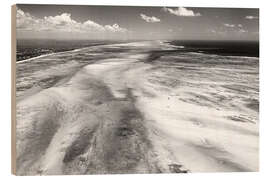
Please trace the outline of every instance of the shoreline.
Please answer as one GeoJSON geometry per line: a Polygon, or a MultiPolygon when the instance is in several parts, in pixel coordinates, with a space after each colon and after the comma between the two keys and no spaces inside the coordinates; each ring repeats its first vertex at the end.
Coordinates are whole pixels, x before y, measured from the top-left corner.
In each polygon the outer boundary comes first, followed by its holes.
{"type": "MultiPolygon", "coordinates": [[[[71,50],[55,52],[46,54],[44,54],[37,56],[26,59],[20,61],[16,61],[16,64],[20,64],[21,63],[31,61],[40,58],[56,54],[62,54],[60,53],[70,52],[74,51],[74,52],[85,49],[86,48],[102,46],[112,45],[127,44],[125,43],[117,43],[115,44],[106,44],[98,45],[88,46],[80,48],[73,49],[71,50]]],[[[232,54],[228,55],[220,53],[202,52],[195,52],[197,51],[192,52],[186,51],[186,53],[194,53],[210,55],[222,56],[231,57],[251,58],[255,58],[259,59],[261,57],[257,56],[253,56],[239,55],[235,54],[235,55],[232,54]]],[[[184,49],[189,47],[182,46],[178,46],[168,43],[168,41],[161,41],[162,43],[167,44],[174,47],[180,49],[184,49]]]]}
{"type": "MultiPolygon", "coordinates": [[[[103,46],[111,45],[113,44],[100,44],[98,45],[88,46],[80,48],[72,49],[73,50],[62,51],[56,52],[45,54],[44,54],[37,56],[26,59],[20,61],[16,61],[16,65],[17,64],[30,61],[40,58],[52,55],[64,53],[66,52],[70,52],[74,51],[74,52],[85,49],[86,48],[94,47],[103,46]]],[[[120,44],[126,44],[124,43],[115,43],[114,45],[117,44],[115,45],[120,44]]]]}
{"type": "Polygon", "coordinates": [[[75,51],[84,49],[85,48],[92,47],[90,46],[87,47],[79,48],[71,50],[64,51],[56,52],[45,54],[44,54],[30,58],[19,61],[16,61],[16,65],[17,64],[25,62],[32,61],[32,60],[48,56],[56,54],[61,54],[62,53],[75,51]]]}

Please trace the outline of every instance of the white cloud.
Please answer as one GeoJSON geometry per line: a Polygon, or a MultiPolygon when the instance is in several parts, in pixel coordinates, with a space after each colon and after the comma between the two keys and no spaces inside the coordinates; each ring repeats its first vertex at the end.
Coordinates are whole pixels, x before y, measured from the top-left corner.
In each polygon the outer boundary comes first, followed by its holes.
{"type": "Polygon", "coordinates": [[[247,33],[248,31],[244,29],[243,30],[243,25],[241,24],[236,24],[238,25],[225,23],[224,26],[230,28],[231,28],[235,31],[237,32],[237,31],[241,33],[247,33]]]}
{"type": "Polygon", "coordinates": [[[39,21],[32,16],[28,13],[24,13],[22,10],[18,9],[17,8],[16,21],[16,25],[17,29],[21,29],[30,30],[34,27],[34,25],[38,23],[39,21]]]}
{"type": "Polygon", "coordinates": [[[227,27],[232,28],[236,26],[233,24],[229,24],[225,23],[224,26],[227,27]]]}
{"type": "Polygon", "coordinates": [[[248,31],[244,29],[240,29],[239,32],[242,33],[247,33],[248,31]]]}
{"type": "Polygon", "coordinates": [[[113,24],[115,25],[110,26],[112,25],[105,25],[105,29],[113,32],[125,32],[128,30],[124,28],[122,28],[117,24],[113,24]]]}
{"type": "Polygon", "coordinates": [[[45,15],[44,20],[52,24],[59,25],[72,24],[76,24],[77,22],[71,19],[71,14],[67,13],[64,13],[60,15],[46,17],[45,15]]]}
{"type": "Polygon", "coordinates": [[[153,16],[151,17],[144,14],[140,14],[141,18],[147,22],[153,23],[158,22],[162,21],[158,18],[153,16]]]}
{"type": "Polygon", "coordinates": [[[91,20],[88,20],[84,22],[78,22],[72,19],[71,14],[67,13],[63,13],[59,15],[53,16],[46,16],[43,18],[38,18],[33,16],[28,13],[26,13],[20,9],[17,9],[17,28],[18,30],[39,31],[45,31],[66,32],[88,33],[105,32],[127,32],[127,29],[120,27],[118,24],[108,25],[103,26],[91,20]]]}
{"type": "Polygon", "coordinates": [[[88,20],[84,22],[83,25],[84,29],[91,29],[95,30],[104,31],[105,29],[102,25],[98,24],[93,21],[89,20],[88,20]]]}
{"type": "Polygon", "coordinates": [[[201,16],[201,14],[200,13],[196,13],[193,11],[192,10],[188,10],[188,9],[183,7],[179,7],[175,9],[169,8],[164,7],[163,10],[164,11],[177,16],[188,16],[192,17],[197,16],[201,16]]]}
{"type": "Polygon", "coordinates": [[[246,16],[245,19],[253,20],[254,19],[259,19],[259,17],[257,16],[246,16]]]}
{"type": "Polygon", "coordinates": [[[232,24],[224,23],[226,24],[223,24],[225,27],[232,28],[230,29],[236,32],[243,33],[247,33],[248,31],[244,29],[242,24],[236,24],[238,25],[232,24]]]}

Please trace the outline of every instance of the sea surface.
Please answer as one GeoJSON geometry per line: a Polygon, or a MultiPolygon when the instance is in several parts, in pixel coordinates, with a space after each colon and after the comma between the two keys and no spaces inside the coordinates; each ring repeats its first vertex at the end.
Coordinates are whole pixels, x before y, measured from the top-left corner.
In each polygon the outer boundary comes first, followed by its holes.
{"type": "MultiPolygon", "coordinates": [[[[17,138],[17,172],[21,175],[78,174],[138,173],[175,173],[198,172],[234,172],[259,171],[259,50],[258,43],[254,42],[170,41],[161,40],[155,41],[121,42],[92,42],[92,44],[71,47],[59,45],[50,53],[30,55],[30,59],[20,58],[16,64],[17,138]]],[[[30,48],[32,52],[36,52],[35,48],[40,46],[35,45],[30,48]]],[[[16,57],[29,57],[22,53],[16,57]]],[[[48,45],[45,49],[51,49],[48,45]]]]}

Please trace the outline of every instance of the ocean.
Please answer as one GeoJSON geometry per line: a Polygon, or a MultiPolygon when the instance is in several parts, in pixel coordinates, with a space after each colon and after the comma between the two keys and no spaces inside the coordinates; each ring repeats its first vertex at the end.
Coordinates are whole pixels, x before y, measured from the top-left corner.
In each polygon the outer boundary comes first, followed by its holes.
{"type": "MultiPolygon", "coordinates": [[[[112,44],[122,42],[128,42],[126,41],[105,41],[95,40],[97,41],[89,40],[53,40],[45,39],[41,40],[33,39],[18,39],[17,42],[17,61],[19,61],[50,53],[60,52],[72,50],[87,47],[99,45],[112,44]]],[[[207,41],[203,40],[199,41],[191,40],[187,41],[187,40],[175,40],[171,41],[167,41],[172,45],[179,46],[184,46],[185,48],[180,50],[183,52],[200,52],[212,54],[226,55],[237,56],[244,56],[259,57],[259,43],[256,41],[207,41]]]]}
{"type": "Polygon", "coordinates": [[[259,171],[259,46],[258,42],[176,41],[159,40],[159,41],[117,42],[93,42],[68,44],[63,42],[51,47],[48,42],[46,46],[37,44],[26,46],[23,42],[18,49],[18,54],[16,87],[17,107],[16,111],[17,119],[17,168],[18,174],[74,174],[89,173],[93,174],[112,173],[211,172],[259,171]]]}

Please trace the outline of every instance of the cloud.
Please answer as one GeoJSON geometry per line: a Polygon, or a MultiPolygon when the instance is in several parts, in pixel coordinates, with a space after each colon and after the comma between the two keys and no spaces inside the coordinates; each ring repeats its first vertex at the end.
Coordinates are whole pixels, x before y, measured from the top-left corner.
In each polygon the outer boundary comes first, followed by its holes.
{"type": "Polygon", "coordinates": [[[245,19],[253,20],[254,19],[259,19],[259,17],[257,16],[246,16],[245,19]]]}
{"type": "Polygon", "coordinates": [[[105,28],[101,25],[93,21],[89,20],[88,20],[84,22],[82,27],[84,28],[82,29],[87,29],[85,30],[89,29],[101,31],[105,31],[105,28]]]}
{"type": "Polygon", "coordinates": [[[77,23],[76,21],[71,19],[71,14],[67,13],[64,13],[60,15],[46,17],[45,15],[44,20],[52,24],[57,25],[62,25],[69,24],[73,25],[71,24],[75,24],[77,23]]]}
{"type": "Polygon", "coordinates": [[[122,28],[117,24],[113,24],[115,25],[110,26],[112,25],[105,25],[105,29],[113,32],[127,32],[127,29],[123,28],[122,28]]]}
{"type": "Polygon", "coordinates": [[[232,29],[232,30],[237,32],[237,31],[241,33],[247,33],[248,31],[244,29],[243,30],[243,25],[241,24],[236,24],[238,25],[233,24],[229,24],[225,23],[224,26],[232,29]]]}
{"type": "Polygon", "coordinates": [[[91,20],[88,20],[84,22],[78,22],[73,19],[72,18],[70,13],[63,13],[59,15],[53,16],[46,16],[42,18],[38,18],[33,16],[30,14],[25,12],[18,8],[16,17],[17,21],[17,29],[20,31],[38,31],[38,32],[42,31],[63,32],[89,33],[105,32],[121,32],[119,33],[127,32],[128,30],[119,26],[118,24],[108,25],[101,25],[91,20]]]}
{"type": "Polygon", "coordinates": [[[162,21],[158,18],[153,16],[151,17],[144,14],[140,14],[141,18],[147,22],[153,23],[158,22],[162,21]]]}
{"type": "Polygon", "coordinates": [[[247,33],[248,31],[244,29],[239,29],[239,32],[242,33],[247,33]]]}
{"type": "Polygon", "coordinates": [[[229,24],[225,23],[224,26],[227,27],[232,28],[236,26],[233,24],[229,24]]]}
{"type": "Polygon", "coordinates": [[[201,16],[201,14],[199,13],[195,13],[195,12],[191,10],[187,10],[189,9],[183,7],[179,7],[175,9],[169,8],[164,7],[163,9],[162,7],[162,10],[171,14],[178,16],[187,16],[192,17],[197,16],[201,16]]]}
{"type": "Polygon", "coordinates": [[[214,34],[218,32],[217,31],[213,29],[209,30],[209,32],[214,33],[214,34]]]}
{"type": "Polygon", "coordinates": [[[236,24],[238,25],[232,24],[228,24],[226,23],[222,25],[225,25],[223,26],[230,28],[230,30],[235,31],[233,32],[246,33],[249,31],[244,29],[242,24],[236,24]]]}
{"type": "Polygon", "coordinates": [[[17,9],[16,20],[16,25],[17,29],[20,29],[31,30],[34,26],[36,24],[40,21],[39,20],[35,18],[28,13],[26,13],[23,11],[19,9],[17,9]]]}

